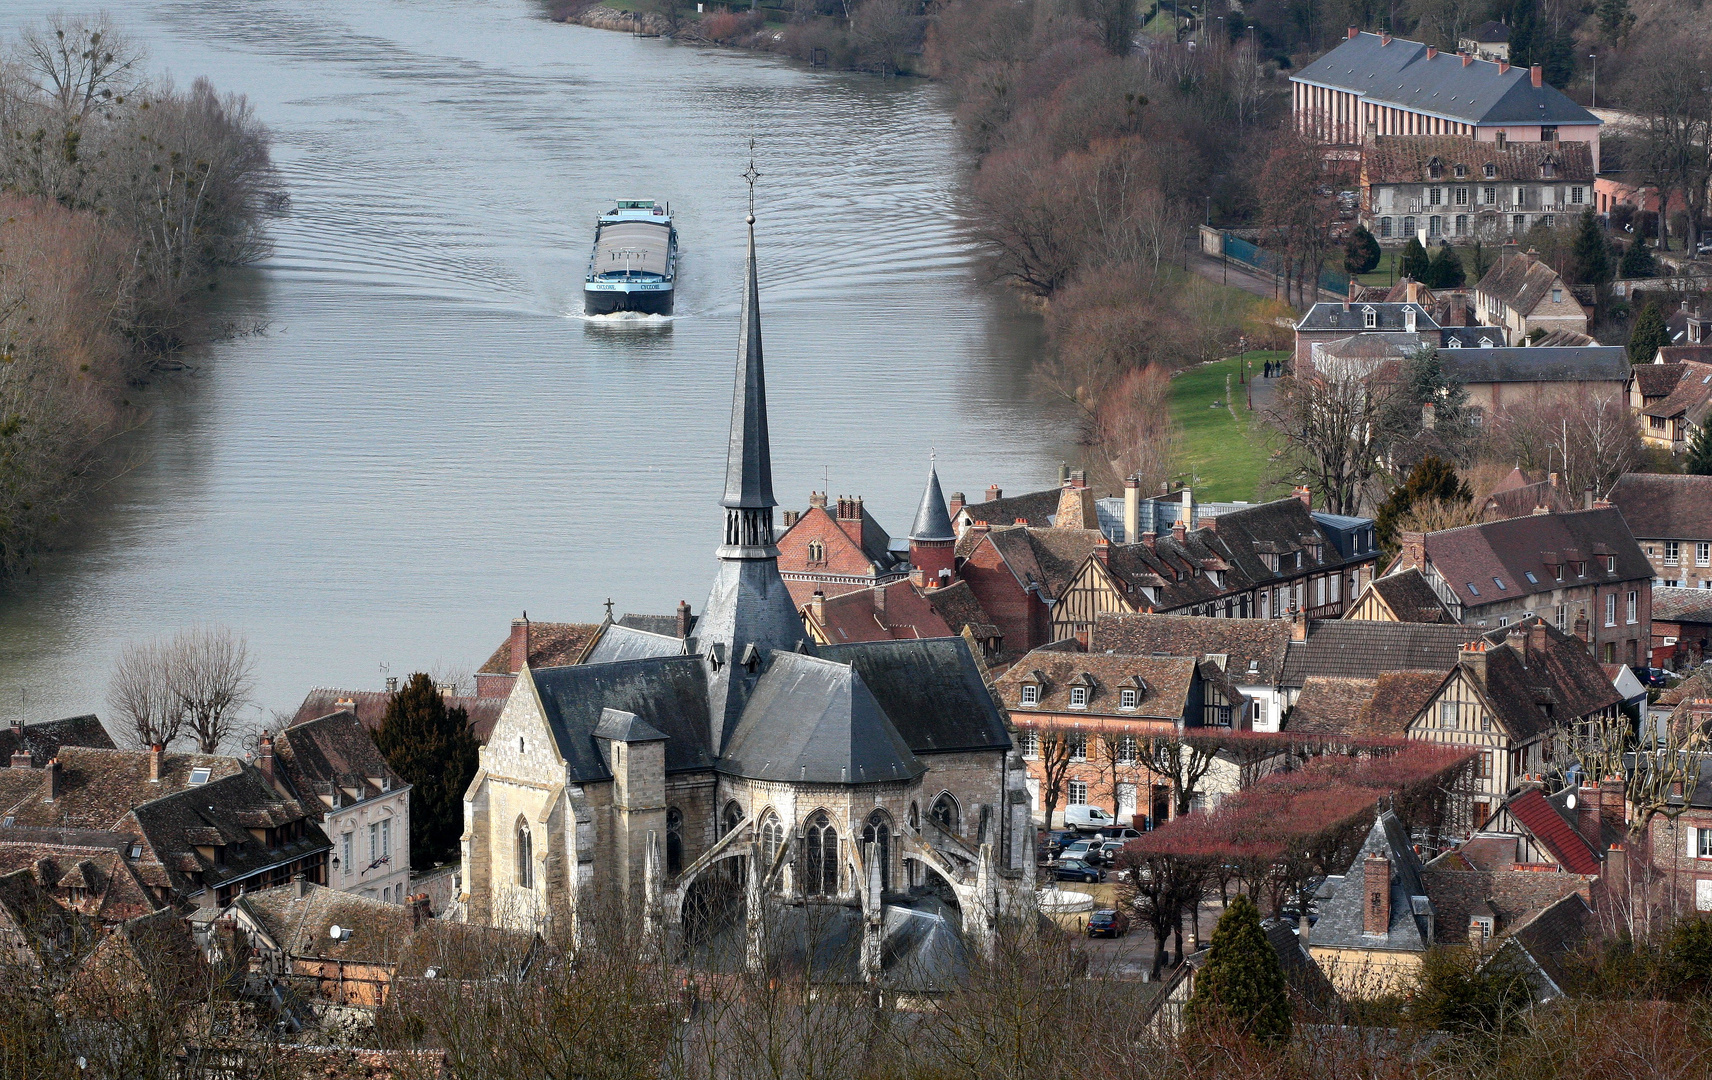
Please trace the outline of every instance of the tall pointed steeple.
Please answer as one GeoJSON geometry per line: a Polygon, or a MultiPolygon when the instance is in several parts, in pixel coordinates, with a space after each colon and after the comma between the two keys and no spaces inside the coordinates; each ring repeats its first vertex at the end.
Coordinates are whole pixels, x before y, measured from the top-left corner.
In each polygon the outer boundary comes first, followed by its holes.
{"type": "Polygon", "coordinates": [[[754,231],[753,184],[757,175],[752,162],[746,175],[751,187],[745,291],[732,410],[725,493],[721,501],[725,516],[722,544],[715,553],[720,565],[704,610],[696,625],[694,648],[708,664],[711,750],[718,756],[734,728],[770,650],[793,650],[806,641],[802,620],[779,572],[773,536],[773,497],[766,409],[754,231]]]}
{"type": "Polygon", "coordinates": [[[956,537],[939,482],[935,463],[930,458],[930,473],[923,496],[908,537],[913,581],[918,587],[933,588],[951,584],[955,576],[955,550],[956,537]]]}

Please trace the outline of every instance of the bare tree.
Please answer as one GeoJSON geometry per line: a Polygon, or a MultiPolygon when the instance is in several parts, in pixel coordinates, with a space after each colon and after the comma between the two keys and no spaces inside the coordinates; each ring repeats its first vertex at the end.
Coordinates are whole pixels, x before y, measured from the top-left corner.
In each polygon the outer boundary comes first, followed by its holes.
{"type": "MultiPolygon", "coordinates": [[[[1632,61],[1631,76],[1625,87],[1625,100],[1644,124],[1637,135],[1636,157],[1642,171],[1663,191],[1679,197],[1686,203],[1686,249],[1692,253],[1698,238],[1698,220],[1705,211],[1708,179],[1712,176],[1712,95],[1707,88],[1708,51],[1703,36],[1691,33],[1661,33],[1649,35],[1632,61]]],[[[1668,239],[1667,213],[1658,214],[1660,247],[1664,247],[1668,239]]]]}
{"type": "Polygon", "coordinates": [[[144,51],[115,29],[108,14],[102,12],[92,18],[72,17],[58,13],[48,16],[45,26],[27,26],[22,30],[14,54],[25,77],[38,92],[54,101],[61,113],[81,120],[132,92],[140,82],[144,51]]]}
{"type": "Polygon", "coordinates": [[[1055,725],[1035,727],[1038,738],[1038,754],[1042,772],[1041,788],[1047,828],[1051,830],[1053,817],[1059,801],[1064,793],[1067,776],[1074,754],[1073,740],[1085,740],[1086,735],[1055,725]]]}
{"type": "Polygon", "coordinates": [[[1307,476],[1307,482],[1332,513],[1355,513],[1371,495],[1373,483],[1383,472],[1385,455],[1391,443],[1391,418],[1397,414],[1393,402],[1407,391],[1397,362],[1353,362],[1336,366],[1324,364],[1301,371],[1286,380],[1267,416],[1307,476]]]}
{"type": "Polygon", "coordinates": [[[203,753],[216,754],[227,740],[237,734],[239,712],[249,703],[253,685],[254,664],[245,637],[227,628],[203,626],[181,632],[169,643],[169,685],[183,712],[185,725],[203,753]]]}
{"type": "Polygon", "coordinates": [[[1559,472],[1569,491],[1578,492],[1590,487],[1602,496],[1623,473],[1636,470],[1645,456],[1638,423],[1620,391],[1606,394],[1584,394],[1531,401],[1508,408],[1493,418],[1491,444],[1495,458],[1530,470],[1559,472]]]}
{"type": "Polygon", "coordinates": [[[120,741],[136,749],[145,749],[154,745],[169,746],[180,737],[185,723],[185,710],[172,685],[172,658],[169,644],[159,640],[131,641],[122,648],[110,681],[107,701],[121,726],[120,741]]]}

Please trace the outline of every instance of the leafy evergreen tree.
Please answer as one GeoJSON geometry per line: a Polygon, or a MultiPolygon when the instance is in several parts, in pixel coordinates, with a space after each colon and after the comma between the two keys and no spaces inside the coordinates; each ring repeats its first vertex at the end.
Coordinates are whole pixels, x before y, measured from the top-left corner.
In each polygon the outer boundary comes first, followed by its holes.
{"type": "Polygon", "coordinates": [[[1190,1026],[1229,1023],[1250,1037],[1266,1043],[1281,1043],[1289,1038],[1291,1023],[1286,983],[1278,957],[1261,927],[1258,909],[1248,895],[1238,894],[1221,917],[1213,934],[1208,960],[1196,976],[1194,990],[1185,1008],[1185,1022],[1190,1026]]]}
{"type": "Polygon", "coordinates": [[[1417,237],[1411,237],[1403,249],[1400,265],[1401,276],[1425,283],[1430,272],[1430,257],[1417,237]]]}
{"type": "Polygon", "coordinates": [[[1652,363],[1659,348],[1669,343],[1669,334],[1667,324],[1656,302],[1649,301],[1636,319],[1628,345],[1629,356],[1632,364],[1652,363]]]}
{"type": "Polygon", "coordinates": [[[1435,1027],[1459,1033],[1490,1032],[1531,1004],[1531,991],[1524,977],[1499,965],[1481,966],[1479,953],[1466,949],[1432,949],[1423,957],[1417,985],[1410,1006],[1411,1013],[1435,1027]]]}
{"type": "Polygon", "coordinates": [[[1476,282],[1482,279],[1493,264],[1494,259],[1489,249],[1477,238],[1472,247],[1471,253],[1472,257],[1473,277],[1476,282]]]}
{"type": "Polygon", "coordinates": [[[1612,264],[1605,234],[1593,210],[1589,208],[1580,216],[1572,246],[1570,271],[1576,283],[1604,286],[1612,280],[1612,264]]]}
{"type": "Polygon", "coordinates": [[[1447,244],[1441,244],[1431,258],[1425,283],[1436,289],[1456,289],[1466,284],[1466,272],[1459,254],[1456,250],[1447,244]]]}
{"type": "Polygon", "coordinates": [[[417,673],[390,699],[384,718],[373,739],[394,771],[410,785],[410,858],[413,869],[430,870],[436,861],[444,861],[456,851],[463,827],[462,798],[476,771],[478,742],[463,708],[448,711],[439,690],[427,674],[417,673]]]}
{"type": "Polygon", "coordinates": [[[1477,434],[1475,414],[1468,404],[1468,393],[1461,381],[1446,371],[1437,347],[1429,345],[1418,350],[1408,359],[1405,376],[1409,392],[1399,400],[1396,407],[1399,411],[1391,418],[1390,429],[1401,438],[1411,437],[1420,431],[1423,423],[1422,406],[1431,402],[1435,412],[1434,429],[1447,447],[1457,449],[1477,434]]]}
{"type": "Polygon", "coordinates": [[[1421,460],[1405,481],[1393,490],[1375,514],[1375,538],[1379,545],[1388,551],[1395,550],[1399,542],[1397,523],[1419,503],[1434,501],[1442,503],[1467,503],[1473,500],[1473,492],[1459,476],[1451,464],[1438,457],[1429,455],[1421,460]]]}
{"type": "Polygon", "coordinates": [[[1370,272],[1378,265],[1381,257],[1381,250],[1376,240],[1366,228],[1358,224],[1351,233],[1346,244],[1344,263],[1345,271],[1353,276],[1370,272]]]}
{"type": "Polygon", "coordinates": [[[1689,441],[1685,463],[1685,469],[1688,473],[1698,475],[1712,475],[1712,423],[1703,423],[1696,427],[1689,441]]]}
{"type": "Polygon", "coordinates": [[[1623,279],[1637,279],[1654,277],[1657,272],[1657,265],[1651,250],[1643,240],[1638,237],[1625,249],[1620,262],[1619,273],[1623,279]]]}
{"type": "Polygon", "coordinates": [[[1635,23],[1635,17],[1630,9],[1629,0],[1598,0],[1596,11],[1609,41],[1616,41],[1626,36],[1635,23]]]}

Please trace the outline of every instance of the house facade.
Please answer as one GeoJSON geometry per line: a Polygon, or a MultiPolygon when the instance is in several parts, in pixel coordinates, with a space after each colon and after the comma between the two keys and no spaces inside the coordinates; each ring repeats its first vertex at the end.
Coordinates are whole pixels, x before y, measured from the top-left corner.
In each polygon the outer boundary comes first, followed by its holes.
{"type": "MultiPolygon", "coordinates": [[[[1634,366],[1628,388],[1630,408],[1640,417],[1642,441],[1648,446],[1676,453],[1686,450],[1697,430],[1705,425],[1712,416],[1712,363],[1691,359],[1671,359],[1670,354],[1686,351],[1666,347],[1660,349],[1654,363],[1634,366]]],[[[1692,345],[1691,350],[1698,353],[1703,347],[1692,345]]]]}
{"type": "Polygon", "coordinates": [[[1460,624],[1489,631],[1537,614],[1559,630],[1583,639],[1596,658],[1604,662],[1639,665],[1650,642],[1652,567],[1616,507],[1602,504],[1591,509],[1493,521],[1429,534],[1405,533],[1401,552],[1387,572],[1418,567],[1451,614],[1460,624]]]}
{"type": "Polygon", "coordinates": [[[1622,475],[1606,497],[1619,510],[1652,567],[1655,585],[1669,588],[1712,589],[1712,476],[1631,473],[1622,475]]]}
{"type": "Polygon", "coordinates": [[[1536,332],[1543,335],[1559,331],[1583,335],[1587,333],[1588,315],[1566,282],[1532,250],[1520,253],[1508,248],[1474,288],[1475,313],[1481,322],[1504,327],[1518,344],[1528,341],[1536,332]]]}
{"type": "Polygon", "coordinates": [[[812,492],[806,512],[786,511],[783,516],[784,531],[778,538],[780,572],[798,605],[806,604],[815,591],[830,596],[900,580],[908,576],[906,552],[894,549],[892,539],[865,508],[861,497],[840,496],[831,505],[825,492],[812,492]]]}
{"type": "Polygon", "coordinates": [[[325,885],[389,904],[403,904],[410,887],[410,786],[393,771],[353,712],[342,711],[287,727],[272,738],[263,738],[257,764],[262,774],[295,797],[333,842],[325,885]]]}
{"type": "Polygon", "coordinates": [[[1564,215],[1577,215],[1594,204],[1594,170],[1590,144],[1569,142],[1478,142],[1452,135],[1379,136],[1363,145],[1361,184],[1361,222],[1382,245],[1402,245],[1411,238],[1460,244],[1524,236],[1535,224],[1550,228],[1569,223],[1564,215]]]}

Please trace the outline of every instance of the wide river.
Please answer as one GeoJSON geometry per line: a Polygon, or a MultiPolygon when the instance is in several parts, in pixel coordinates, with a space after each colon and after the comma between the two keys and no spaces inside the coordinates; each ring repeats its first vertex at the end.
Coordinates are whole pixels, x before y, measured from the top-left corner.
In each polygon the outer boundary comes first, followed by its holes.
{"type": "MultiPolygon", "coordinates": [[[[79,542],[40,561],[31,577],[0,594],[0,718],[103,712],[111,662],[124,641],[209,621],[244,631],[257,657],[260,708],[291,709],[311,686],[380,688],[387,673],[473,670],[525,608],[536,620],[597,621],[609,596],[618,612],[668,612],[681,597],[700,610],[712,576],[740,296],[748,140],[757,140],[759,246],[776,492],[785,507],[805,507],[811,488],[861,496],[889,532],[906,533],[934,450],[947,490],[1030,490],[1053,483],[1071,431],[1066,413],[1031,382],[1040,329],[979,279],[972,246],[953,209],[960,154],[941,89],[927,83],[812,70],[781,60],[549,23],[528,0],[140,0],[114,9],[159,72],[246,94],[271,129],[292,206],[273,224],[274,257],[224,281],[227,312],[265,323],[265,332],[215,345],[148,391],[153,417],[127,446],[135,467],[106,486],[79,542]],[[684,244],[677,317],[651,325],[582,319],[580,285],[596,215],[622,196],[670,200],[684,244]]],[[[78,0],[11,0],[0,9],[2,35],[78,0]]]]}

